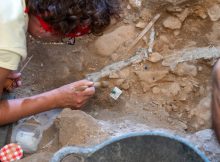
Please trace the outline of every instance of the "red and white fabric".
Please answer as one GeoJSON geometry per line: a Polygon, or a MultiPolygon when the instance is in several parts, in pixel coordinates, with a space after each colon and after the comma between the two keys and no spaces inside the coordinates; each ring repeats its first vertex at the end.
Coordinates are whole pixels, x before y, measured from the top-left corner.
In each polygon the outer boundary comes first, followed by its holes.
{"type": "Polygon", "coordinates": [[[13,144],[9,144],[5,146],[2,149],[1,147],[0,154],[0,161],[3,162],[10,162],[21,159],[23,156],[23,151],[21,147],[22,146],[20,146],[17,144],[11,143],[13,144]]]}

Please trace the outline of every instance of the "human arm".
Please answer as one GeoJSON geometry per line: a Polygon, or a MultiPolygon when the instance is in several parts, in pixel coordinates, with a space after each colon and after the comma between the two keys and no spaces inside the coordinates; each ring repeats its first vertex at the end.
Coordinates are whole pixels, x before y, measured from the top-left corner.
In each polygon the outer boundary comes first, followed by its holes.
{"type": "MultiPolygon", "coordinates": [[[[75,82],[47,92],[34,96],[20,99],[8,100],[0,101],[0,125],[2,125],[16,121],[24,117],[28,116],[53,109],[58,107],[61,108],[69,107],[77,109],[83,106],[87,101],[94,93],[95,91],[93,85],[93,83],[85,80],[75,82]],[[78,92],[74,92],[74,87],[82,86],[86,85],[90,87],[85,90],[86,91],[78,92]]],[[[9,74],[10,74],[10,71],[2,68],[0,68],[0,91],[2,95],[2,91],[4,83],[4,82],[9,74]]]]}
{"type": "Polygon", "coordinates": [[[212,76],[212,100],[211,104],[212,112],[212,120],[213,128],[216,134],[218,141],[220,141],[220,61],[218,61],[215,65],[213,69],[212,76]]]}

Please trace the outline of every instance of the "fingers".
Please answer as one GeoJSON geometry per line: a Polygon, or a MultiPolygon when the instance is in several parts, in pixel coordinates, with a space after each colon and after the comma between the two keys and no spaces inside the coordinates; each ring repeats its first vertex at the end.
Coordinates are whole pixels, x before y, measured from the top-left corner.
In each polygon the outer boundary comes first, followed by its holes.
{"type": "Polygon", "coordinates": [[[16,79],[21,77],[21,73],[16,73],[12,72],[14,73],[10,73],[8,77],[8,78],[12,79],[16,79]]]}
{"type": "Polygon", "coordinates": [[[73,83],[75,87],[82,86],[90,86],[88,87],[93,86],[94,83],[90,81],[86,80],[81,80],[73,83]]]}

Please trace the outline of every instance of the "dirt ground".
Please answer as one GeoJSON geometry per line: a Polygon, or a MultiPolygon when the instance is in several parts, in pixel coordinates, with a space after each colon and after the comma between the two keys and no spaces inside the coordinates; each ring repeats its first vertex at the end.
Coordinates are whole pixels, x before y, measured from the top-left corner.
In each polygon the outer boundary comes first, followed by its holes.
{"type": "MultiPolygon", "coordinates": [[[[208,49],[218,47],[220,42],[220,13],[220,5],[218,0],[210,0],[192,1],[175,5],[171,3],[163,3],[148,1],[142,1],[141,7],[134,3],[135,1],[130,0],[129,2],[123,1],[122,5],[123,11],[120,15],[120,19],[113,19],[111,24],[107,29],[102,36],[87,35],[76,39],[76,45],[42,43],[29,38],[28,44],[29,56],[34,55],[33,59],[23,73],[23,86],[16,91],[18,97],[22,97],[29,96],[50,90],[71,82],[82,79],[88,74],[100,71],[104,67],[113,63],[132,57],[139,48],[149,49],[150,35],[154,32],[151,30],[141,38],[141,39],[132,49],[128,50],[135,39],[138,35],[153,18],[156,14],[160,13],[161,15],[158,21],[154,24],[155,37],[153,41],[153,52],[149,51],[149,57],[138,63],[134,63],[103,78],[101,80],[110,82],[109,87],[97,89],[95,95],[83,110],[86,114],[82,112],[73,112],[83,116],[81,122],[83,129],[72,138],[68,134],[62,133],[64,128],[69,129],[70,123],[66,125],[65,121],[60,121],[63,117],[75,121],[77,121],[82,118],[65,116],[65,112],[57,119],[54,125],[44,132],[44,136],[39,148],[40,152],[45,150],[53,152],[62,146],[71,144],[80,145],[84,145],[98,143],[104,139],[109,135],[114,134],[138,130],[138,125],[142,131],[149,128],[162,129],[168,129],[181,134],[193,133],[204,129],[211,128],[210,93],[211,73],[212,67],[216,59],[192,59],[179,63],[175,66],[164,66],[171,56],[175,54],[176,60],[182,57],[181,53],[185,50],[192,50],[200,48],[204,48],[208,49]],[[118,100],[113,100],[109,95],[115,86],[120,88],[123,92],[118,100]],[[88,134],[95,129],[97,130],[94,134],[94,138],[89,138],[77,139],[77,135],[84,137],[83,133],[88,134]],[[45,145],[53,139],[55,139],[52,144],[45,149],[45,145]],[[103,130],[97,132],[99,127],[97,124],[101,125],[103,130]],[[70,141],[61,140],[61,138],[71,139],[70,141]],[[93,124],[86,126],[83,122],[93,124]],[[91,127],[91,131],[87,130],[91,127]],[[99,139],[95,143],[95,139],[99,139]]],[[[71,114],[70,110],[66,110],[67,114],[71,114]]],[[[78,129],[74,127],[72,133],[78,129]]]]}

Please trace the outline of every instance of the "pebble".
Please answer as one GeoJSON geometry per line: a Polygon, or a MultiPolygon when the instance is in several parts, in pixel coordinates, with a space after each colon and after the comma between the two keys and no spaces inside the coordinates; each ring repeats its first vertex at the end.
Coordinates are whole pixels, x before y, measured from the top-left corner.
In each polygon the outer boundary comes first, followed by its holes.
{"type": "Polygon", "coordinates": [[[148,60],[151,62],[155,63],[160,61],[164,58],[163,57],[160,53],[156,52],[155,52],[151,54],[148,60]]]}
{"type": "Polygon", "coordinates": [[[141,7],[142,5],[142,0],[129,0],[129,3],[132,7],[137,9],[141,7]]]}
{"type": "Polygon", "coordinates": [[[138,22],[136,25],[137,28],[144,29],[146,25],[146,23],[144,22],[138,22]]]}
{"type": "Polygon", "coordinates": [[[144,21],[148,21],[152,16],[149,10],[145,8],[143,9],[142,10],[140,14],[140,16],[144,21]]]}
{"type": "Polygon", "coordinates": [[[197,76],[198,72],[197,67],[195,65],[191,65],[185,62],[184,63],[178,64],[174,70],[174,73],[179,76],[193,76],[193,77],[197,76]]]}
{"type": "Polygon", "coordinates": [[[173,16],[170,16],[164,20],[163,25],[164,27],[170,29],[175,30],[176,29],[180,29],[182,25],[181,21],[177,18],[173,16]]]}
{"type": "Polygon", "coordinates": [[[152,90],[153,94],[159,94],[161,92],[159,87],[153,87],[152,90]]]}
{"type": "Polygon", "coordinates": [[[109,76],[110,79],[117,79],[121,77],[116,73],[111,73],[109,76]]]}
{"type": "Polygon", "coordinates": [[[217,4],[214,5],[208,9],[208,14],[212,22],[213,21],[218,21],[220,18],[220,6],[217,4]]]}
{"type": "Polygon", "coordinates": [[[190,11],[187,7],[185,10],[184,8],[184,12],[183,10],[180,14],[177,14],[177,16],[182,23],[186,18],[187,18],[190,13],[190,11]]]}
{"type": "Polygon", "coordinates": [[[175,36],[178,36],[180,34],[180,30],[175,30],[174,33],[175,36]]]}

